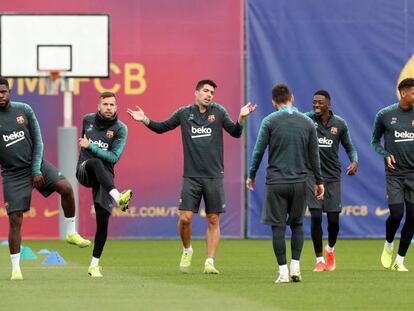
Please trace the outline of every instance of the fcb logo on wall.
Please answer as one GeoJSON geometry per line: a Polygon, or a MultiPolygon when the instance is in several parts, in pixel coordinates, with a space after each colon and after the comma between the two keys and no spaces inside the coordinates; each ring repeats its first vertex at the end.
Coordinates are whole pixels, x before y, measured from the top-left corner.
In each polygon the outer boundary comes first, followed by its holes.
{"type": "Polygon", "coordinates": [[[16,120],[18,124],[23,124],[24,122],[24,117],[23,116],[20,116],[16,117],[16,120]]]}
{"type": "Polygon", "coordinates": [[[214,122],[215,120],[215,115],[209,115],[208,118],[209,123],[210,122],[214,122]]]}
{"type": "Polygon", "coordinates": [[[336,135],[337,133],[337,128],[336,127],[332,127],[330,130],[331,134],[336,135]]]}
{"type": "Polygon", "coordinates": [[[112,131],[108,131],[107,130],[106,135],[108,138],[112,138],[114,136],[114,132],[112,131]]]}

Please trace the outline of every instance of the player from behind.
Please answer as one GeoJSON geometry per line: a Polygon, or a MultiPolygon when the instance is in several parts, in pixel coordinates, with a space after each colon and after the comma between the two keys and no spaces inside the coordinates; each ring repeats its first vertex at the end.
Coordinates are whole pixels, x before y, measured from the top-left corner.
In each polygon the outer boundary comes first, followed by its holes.
{"type": "Polygon", "coordinates": [[[325,189],[324,200],[317,200],[313,193],[313,186],[315,183],[312,172],[307,183],[307,201],[311,216],[311,233],[316,259],[315,272],[332,271],[336,270],[336,264],[334,250],[339,231],[339,216],[342,207],[341,202],[341,166],[339,160],[338,153],[340,143],[344,147],[351,162],[347,168],[346,174],[352,177],[356,173],[358,166],[358,162],[357,151],[352,143],[351,138],[346,122],[330,110],[330,94],[325,90],[320,90],[314,93],[313,102],[313,112],[304,113],[311,118],[315,125],[317,130],[321,168],[325,189]],[[328,223],[328,243],[325,248],[326,264],[322,252],[323,245],[322,212],[326,212],[328,223]]]}
{"type": "Polygon", "coordinates": [[[80,152],[76,175],[79,182],[84,186],[92,189],[93,201],[96,214],[96,222],[97,226],[96,230],[92,260],[88,269],[88,274],[92,277],[102,277],[101,269],[99,262],[107,237],[109,218],[111,214],[112,206],[112,202],[116,203],[122,211],[126,211],[132,195],[132,190],[126,190],[120,193],[114,185],[114,166],[120,158],[122,154],[126,143],[127,135],[127,128],[125,124],[118,119],[117,110],[117,101],[114,93],[110,92],[105,92],[99,95],[98,112],[85,115],[83,122],[83,127],[81,137],[79,140],[80,152]]]}
{"type": "Polygon", "coordinates": [[[128,112],[134,120],[142,122],[151,130],[160,134],[174,129],[180,125],[184,150],[184,171],[179,213],[178,229],[183,245],[183,251],[179,267],[181,272],[187,273],[191,265],[193,250],[191,243],[192,220],[194,213],[198,213],[200,202],[203,197],[206,209],[207,231],[206,235],[207,255],[204,268],[204,274],[216,274],[220,272],[215,268],[214,261],[220,238],[220,214],[225,212],[225,206],[223,180],[224,171],[223,158],[223,129],[232,136],[237,138],[241,136],[245,118],[257,108],[250,103],[242,107],[236,124],[232,121],[224,107],[212,101],[217,85],[212,80],[202,80],[197,83],[195,91],[195,103],[181,108],[174,112],[170,118],[162,122],[157,122],[149,119],[139,107],[135,111],[128,108],[128,112]]]}
{"type": "Polygon", "coordinates": [[[63,175],[51,164],[43,159],[43,142],[38,122],[34,113],[30,106],[24,103],[10,101],[10,92],[8,80],[0,76],[0,162],[2,173],[4,202],[9,218],[9,233],[8,238],[12,269],[11,280],[23,280],[20,265],[21,230],[23,219],[23,213],[30,209],[32,189],[36,188],[45,198],[56,191],[60,196],[65,217],[67,242],[82,247],[90,246],[90,241],[83,239],[75,230],[75,205],[72,187],[63,175]]]}
{"type": "Polygon", "coordinates": [[[306,182],[308,174],[307,164],[309,160],[315,181],[314,187],[315,195],[320,201],[324,196],[324,188],[321,173],[316,130],[311,120],[298,111],[293,105],[294,98],[287,85],[279,84],[272,88],[272,102],[277,111],[266,117],[262,122],[253,152],[246,187],[251,191],[255,190],[256,174],[266,149],[268,146],[268,164],[266,178],[266,184],[264,204],[262,212],[262,224],[271,225],[273,248],[279,268],[279,275],[275,283],[301,282],[302,278],[300,270],[300,257],[304,243],[303,222],[306,205],[306,182]],[[291,242],[291,249],[290,278],[287,264],[286,253],[285,232],[288,224],[292,230],[291,242]]]}
{"type": "Polygon", "coordinates": [[[404,259],[410,245],[414,232],[414,120],[414,78],[408,78],[401,81],[398,86],[400,97],[399,102],[382,109],[377,113],[374,124],[371,143],[375,151],[384,157],[384,161],[386,174],[386,186],[388,206],[390,211],[390,215],[386,221],[386,232],[385,236],[386,240],[381,257],[381,262],[384,267],[396,271],[404,272],[408,271],[404,264],[404,259]],[[405,211],[405,222],[401,230],[401,237],[397,255],[393,263],[394,238],[404,215],[405,211]],[[381,145],[381,136],[384,140],[384,146],[381,145]]]}

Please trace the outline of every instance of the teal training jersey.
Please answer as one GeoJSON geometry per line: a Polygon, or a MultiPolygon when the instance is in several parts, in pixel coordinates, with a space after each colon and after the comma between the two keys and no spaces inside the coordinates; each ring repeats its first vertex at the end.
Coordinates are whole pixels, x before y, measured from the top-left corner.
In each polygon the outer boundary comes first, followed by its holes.
{"type": "Polygon", "coordinates": [[[0,150],[0,162],[2,175],[11,175],[15,172],[26,169],[31,169],[33,176],[42,175],[40,170],[43,153],[43,143],[39,126],[37,119],[31,107],[25,103],[11,102],[5,107],[0,109],[0,133],[1,137],[0,150]]]}
{"type": "Polygon", "coordinates": [[[81,148],[79,158],[78,165],[88,159],[93,158],[98,158],[102,160],[104,164],[113,175],[114,171],[114,166],[122,154],[125,147],[127,136],[127,126],[118,119],[110,125],[106,126],[100,126],[95,113],[85,115],[83,122],[83,127],[81,136],[82,138],[85,134],[90,143],[88,149],[81,148]]]}
{"type": "Polygon", "coordinates": [[[414,109],[405,110],[401,109],[399,103],[396,103],[380,110],[377,114],[374,123],[371,144],[375,151],[384,157],[384,161],[387,176],[413,176],[414,172],[414,109]],[[391,154],[395,157],[396,163],[394,164],[395,170],[388,170],[385,160],[385,158],[391,154]],[[381,145],[381,140],[382,136],[384,141],[384,146],[381,145]]]}
{"type": "Polygon", "coordinates": [[[224,174],[223,153],[223,129],[229,133],[232,137],[241,137],[243,127],[238,122],[234,123],[229,116],[224,107],[216,103],[211,103],[205,112],[201,113],[197,105],[193,104],[183,107],[174,112],[170,118],[162,122],[157,122],[150,120],[148,128],[157,133],[163,133],[174,129],[180,125],[184,152],[184,177],[222,178],[224,174]]]}
{"type": "Polygon", "coordinates": [[[339,146],[342,144],[351,162],[358,162],[357,152],[352,142],[350,134],[345,120],[329,111],[330,117],[326,125],[322,124],[320,117],[316,116],[314,112],[308,112],[304,114],[310,117],[316,126],[318,139],[320,160],[321,162],[321,170],[324,181],[340,181],[341,175],[341,166],[339,160],[339,146]]]}
{"type": "Polygon", "coordinates": [[[284,106],[279,110],[269,115],[262,122],[255,146],[253,152],[251,166],[249,172],[249,178],[255,178],[258,169],[267,146],[269,146],[269,153],[266,181],[266,184],[293,183],[306,181],[308,173],[308,164],[310,164],[317,184],[321,184],[322,180],[317,137],[315,127],[311,119],[299,112],[295,107],[284,106]]]}

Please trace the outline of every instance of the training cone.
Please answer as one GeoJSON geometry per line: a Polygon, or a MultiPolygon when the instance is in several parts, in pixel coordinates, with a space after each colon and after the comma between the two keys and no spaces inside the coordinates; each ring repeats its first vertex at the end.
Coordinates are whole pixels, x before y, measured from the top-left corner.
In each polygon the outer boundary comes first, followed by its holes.
{"type": "Polygon", "coordinates": [[[40,255],[48,254],[52,253],[47,249],[41,249],[36,253],[40,255]]]}
{"type": "Polygon", "coordinates": [[[1,242],[0,245],[3,246],[8,246],[9,244],[7,240],[5,240],[1,242]]]}
{"type": "Polygon", "coordinates": [[[22,246],[21,249],[21,253],[20,258],[23,260],[33,260],[37,259],[37,257],[30,247],[24,246],[22,246]]]}
{"type": "Polygon", "coordinates": [[[66,264],[66,262],[57,251],[51,251],[49,255],[44,259],[43,264],[46,265],[62,265],[66,264]]]}

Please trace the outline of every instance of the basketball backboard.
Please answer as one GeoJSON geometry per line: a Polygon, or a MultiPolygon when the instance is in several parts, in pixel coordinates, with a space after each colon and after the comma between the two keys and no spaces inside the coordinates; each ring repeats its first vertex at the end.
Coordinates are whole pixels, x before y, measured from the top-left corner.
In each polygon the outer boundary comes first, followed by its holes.
{"type": "Polygon", "coordinates": [[[109,77],[110,57],[109,15],[105,14],[90,15],[82,14],[73,15],[59,14],[1,14],[0,19],[0,75],[6,77],[48,77],[52,71],[60,72],[60,76],[69,78],[82,77],[109,77]]]}

